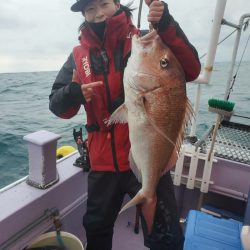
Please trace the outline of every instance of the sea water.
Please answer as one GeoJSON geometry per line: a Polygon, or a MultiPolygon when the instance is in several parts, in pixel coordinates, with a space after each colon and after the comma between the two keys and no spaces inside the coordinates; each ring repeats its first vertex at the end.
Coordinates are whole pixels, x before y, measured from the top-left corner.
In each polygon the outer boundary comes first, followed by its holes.
{"type": "MultiPolygon", "coordinates": [[[[57,117],[49,111],[49,97],[54,80],[56,76],[57,72],[32,72],[30,73],[12,73],[0,74],[0,105],[1,109],[0,116],[0,188],[27,175],[28,173],[28,156],[27,145],[23,138],[24,135],[40,130],[47,130],[62,136],[58,143],[58,147],[65,145],[70,145],[76,147],[73,135],[73,128],[78,129],[83,128],[84,137],[87,135],[83,125],[84,125],[86,118],[83,107],[76,116],[70,119],[62,119],[57,117]]],[[[202,86],[201,109],[197,121],[197,134],[199,138],[214,122],[215,115],[207,111],[208,107],[207,102],[209,98],[223,98],[227,80],[230,63],[216,63],[210,84],[202,86]]],[[[250,62],[243,62],[240,67],[238,73],[232,92],[230,96],[230,100],[236,103],[235,110],[236,115],[250,117],[250,62]]],[[[187,94],[193,104],[197,89],[197,84],[187,83],[187,94]]],[[[234,118],[235,121],[244,123],[250,125],[250,120],[243,118],[234,118]]]]}

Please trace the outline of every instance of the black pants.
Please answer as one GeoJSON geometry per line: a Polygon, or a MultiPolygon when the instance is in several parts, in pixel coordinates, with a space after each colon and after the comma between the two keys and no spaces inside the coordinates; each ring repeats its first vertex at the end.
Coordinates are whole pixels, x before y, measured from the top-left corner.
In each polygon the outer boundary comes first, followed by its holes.
{"type": "MultiPolygon", "coordinates": [[[[87,242],[87,250],[111,250],[112,248],[113,227],[118,214],[121,208],[124,196],[127,192],[132,198],[142,186],[137,180],[131,170],[127,172],[118,173],[110,172],[90,172],[88,178],[88,192],[87,211],[83,218],[83,224],[86,230],[87,242]]],[[[179,226],[177,212],[176,203],[174,194],[173,185],[170,173],[166,173],[160,180],[157,190],[157,206],[153,229],[149,236],[146,232],[146,225],[144,220],[142,217],[142,226],[144,234],[144,244],[152,250],[179,250],[183,249],[183,238],[181,230],[179,226]]]]}

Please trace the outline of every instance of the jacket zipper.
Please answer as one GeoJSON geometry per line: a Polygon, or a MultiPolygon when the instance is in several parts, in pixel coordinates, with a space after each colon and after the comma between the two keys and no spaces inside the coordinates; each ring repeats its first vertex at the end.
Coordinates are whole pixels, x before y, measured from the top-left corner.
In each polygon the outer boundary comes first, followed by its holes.
{"type": "MultiPolygon", "coordinates": [[[[108,59],[107,54],[104,48],[102,49],[101,50],[101,55],[103,60],[104,66],[103,76],[104,78],[104,83],[106,91],[107,98],[108,104],[108,110],[110,114],[112,111],[112,103],[111,98],[109,85],[108,80],[108,59]]],[[[111,140],[111,142],[112,154],[114,166],[116,171],[119,172],[121,172],[120,171],[117,159],[115,144],[114,127],[114,125],[113,124],[110,130],[111,140]]]]}
{"type": "Polygon", "coordinates": [[[110,131],[111,135],[111,142],[112,154],[113,158],[114,166],[117,172],[121,172],[120,171],[117,159],[115,144],[114,128],[114,126],[113,124],[110,131]]]}

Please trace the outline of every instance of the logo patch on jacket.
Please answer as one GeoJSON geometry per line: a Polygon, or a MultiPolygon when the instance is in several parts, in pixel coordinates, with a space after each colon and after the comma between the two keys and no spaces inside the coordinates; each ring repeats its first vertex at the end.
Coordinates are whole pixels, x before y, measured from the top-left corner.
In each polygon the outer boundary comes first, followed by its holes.
{"type": "Polygon", "coordinates": [[[91,74],[90,67],[88,60],[88,57],[86,56],[82,58],[82,64],[83,70],[85,74],[86,78],[87,77],[91,74]]]}

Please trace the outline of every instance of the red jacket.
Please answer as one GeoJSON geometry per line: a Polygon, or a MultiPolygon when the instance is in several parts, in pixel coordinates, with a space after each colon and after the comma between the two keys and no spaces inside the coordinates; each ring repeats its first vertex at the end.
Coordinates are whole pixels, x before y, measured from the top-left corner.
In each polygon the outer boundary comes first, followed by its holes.
{"type": "Polygon", "coordinates": [[[138,32],[131,22],[130,18],[127,18],[124,12],[106,20],[106,26],[104,43],[100,41],[92,30],[85,26],[81,31],[80,45],[74,48],[73,53],[74,59],[76,64],[76,68],[82,84],[98,81],[102,81],[103,85],[95,88],[91,102],[84,104],[87,117],[87,126],[90,127],[94,125],[99,126],[92,132],[88,133],[88,145],[92,170],[111,171],[125,171],[129,169],[128,155],[130,147],[127,124],[119,124],[107,127],[104,120],[109,118],[110,114],[115,110],[117,100],[123,101],[123,71],[125,61],[131,48],[131,35],[138,32]]]}
{"type": "MultiPolygon", "coordinates": [[[[80,80],[82,84],[98,81],[102,81],[103,85],[99,86],[94,89],[94,95],[91,102],[83,104],[87,115],[88,142],[91,166],[92,170],[97,171],[125,171],[129,170],[129,165],[128,158],[130,146],[127,124],[116,124],[108,128],[104,122],[110,115],[124,100],[123,83],[123,74],[125,66],[131,50],[131,36],[139,31],[133,25],[130,18],[126,16],[125,11],[106,20],[105,37],[103,43],[87,25],[81,30],[80,45],[73,49],[73,57],[80,80]]],[[[176,23],[170,23],[164,31],[159,31],[159,34],[164,42],[170,47],[183,67],[187,81],[194,80],[198,75],[200,71],[200,64],[195,49],[190,45],[185,36],[178,36],[181,30],[176,23]]],[[[65,118],[70,118],[78,112],[80,105],[73,105],[64,110],[57,112],[55,106],[61,102],[56,100],[56,88],[54,88],[50,97],[50,109],[59,116],[65,118]]]]}

